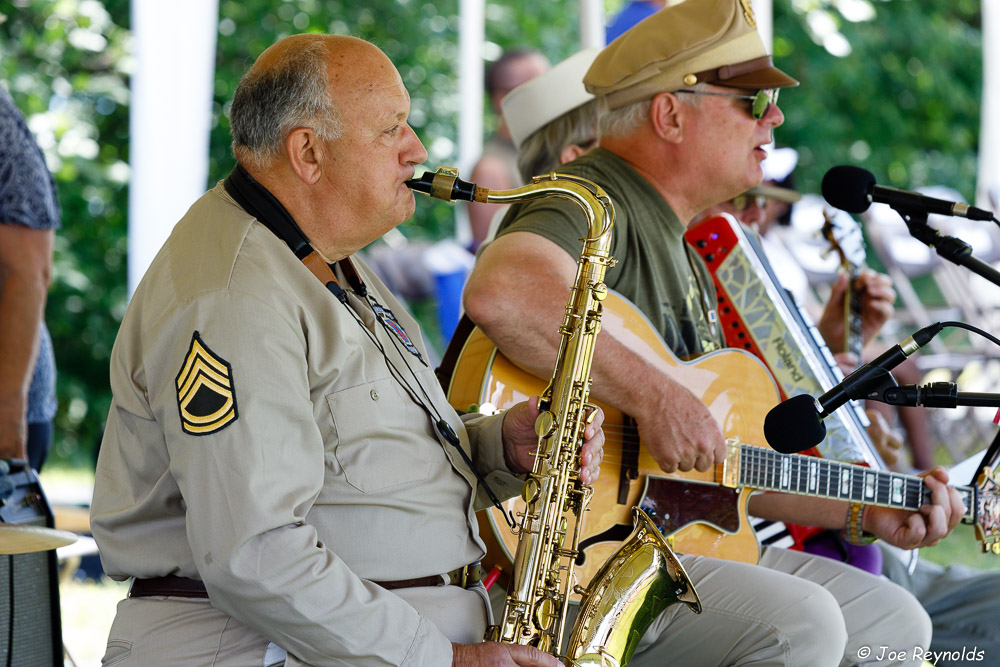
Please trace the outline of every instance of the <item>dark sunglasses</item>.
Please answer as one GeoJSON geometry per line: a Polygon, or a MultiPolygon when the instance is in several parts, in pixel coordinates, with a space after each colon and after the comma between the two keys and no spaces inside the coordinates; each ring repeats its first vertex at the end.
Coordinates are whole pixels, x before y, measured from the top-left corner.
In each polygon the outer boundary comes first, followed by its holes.
{"type": "Polygon", "coordinates": [[[699,91],[684,89],[673,91],[676,93],[682,93],[706,95],[732,97],[751,101],[751,115],[756,120],[762,119],[768,112],[772,105],[776,105],[780,88],[774,88],[772,89],[759,89],[755,95],[745,95],[722,93],[707,91],[699,91]]]}

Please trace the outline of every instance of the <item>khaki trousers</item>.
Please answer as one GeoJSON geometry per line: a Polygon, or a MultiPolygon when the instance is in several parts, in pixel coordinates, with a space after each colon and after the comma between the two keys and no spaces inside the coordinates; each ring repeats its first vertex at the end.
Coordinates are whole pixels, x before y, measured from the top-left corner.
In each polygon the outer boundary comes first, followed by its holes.
{"type": "Polygon", "coordinates": [[[769,665],[802,666],[874,664],[920,664],[923,659],[914,659],[915,649],[928,649],[932,628],[927,614],[915,598],[896,584],[840,562],[787,549],[764,547],[759,566],[684,555],[681,559],[702,600],[703,611],[699,616],[676,604],[661,615],[643,638],[631,663],[632,667],[674,665],[769,665]]]}
{"type": "MultiPolygon", "coordinates": [[[[224,667],[270,667],[274,665],[299,666],[303,663],[270,642],[266,637],[213,607],[208,600],[170,597],[124,599],[120,603],[110,632],[103,666],[190,665],[224,667]]],[[[453,643],[474,643],[482,640],[489,618],[489,604],[485,589],[480,585],[467,591],[455,586],[401,589],[393,591],[433,622],[453,643]]],[[[333,659],[323,664],[351,666],[369,664],[354,658],[333,659]]]]}

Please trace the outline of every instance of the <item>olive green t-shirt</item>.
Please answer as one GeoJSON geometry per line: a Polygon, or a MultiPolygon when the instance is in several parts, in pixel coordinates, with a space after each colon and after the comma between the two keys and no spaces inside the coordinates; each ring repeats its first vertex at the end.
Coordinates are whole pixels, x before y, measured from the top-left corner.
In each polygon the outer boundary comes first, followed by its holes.
{"type": "MultiPolygon", "coordinates": [[[[697,257],[691,256],[683,236],[685,228],[660,194],[640,174],[614,153],[598,148],[559,168],[557,172],[575,175],[593,181],[605,190],[613,202],[615,215],[611,253],[618,263],[606,271],[605,284],[634,303],[649,320],[678,357],[687,358],[722,347],[715,310],[716,294],[708,271],[697,257]]],[[[513,206],[498,228],[497,237],[516,231],[532,232],[552,241],[574,257],[579,257],[589,227],[581,210],[570,201],[551,197],[513,206]]]]}

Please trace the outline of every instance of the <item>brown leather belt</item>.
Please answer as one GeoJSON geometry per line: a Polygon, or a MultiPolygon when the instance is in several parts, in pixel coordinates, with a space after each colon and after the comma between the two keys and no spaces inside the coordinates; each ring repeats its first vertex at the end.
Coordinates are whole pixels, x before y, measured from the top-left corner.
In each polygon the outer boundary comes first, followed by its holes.
{"type": "MultiPolygon", "coordinates": [[[[208,599],[208,594],[202,581],[171,575],[162,577],[143,579],[133,579],[128,594],[128,598],[149,597],[175,597],[208,599]]],[[[416,587],[429,587],[445,585],[454,585],[467,589],[479,583],[483,579],[484,571],[480,561],[441,575],[434,575],[403,580],[383,582],[379,581],[372,582],[388,590],[416,587]]]]}

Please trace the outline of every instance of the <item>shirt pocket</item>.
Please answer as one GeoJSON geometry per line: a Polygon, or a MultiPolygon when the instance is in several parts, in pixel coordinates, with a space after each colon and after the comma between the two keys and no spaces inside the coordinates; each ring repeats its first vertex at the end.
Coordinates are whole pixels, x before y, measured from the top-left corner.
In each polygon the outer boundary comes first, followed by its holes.
{"type": "Polygon", "coordinates": [[[434,456],[442,456],[440,443],[430,434],[429,416],[408,397],[393,378],[386,378],[333,393],[326,396],[332,416],[334,437],[333,453],[349,484],[364,493],[370,493],[401,485],[423,481],[429,479],[434,456]]]}

